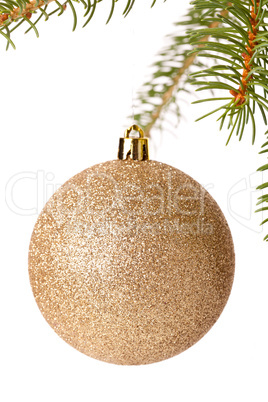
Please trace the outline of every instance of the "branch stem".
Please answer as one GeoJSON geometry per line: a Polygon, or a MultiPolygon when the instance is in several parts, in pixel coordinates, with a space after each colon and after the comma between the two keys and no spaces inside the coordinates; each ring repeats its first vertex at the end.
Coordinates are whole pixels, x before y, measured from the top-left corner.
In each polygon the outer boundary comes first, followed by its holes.
{"type": "Polygon", "coordinates": [[[254,59],[254,48],[259,44],[255,40],[259,30],[258,27],[259,19],[258,21],[258,16],[260,12],[260,0],[252,0],[251,13],[251,17],[250,21],[251,25],[251,30],[248,31],[249,46],[246,47],[247,53],[241,53],[244,60],[245,66],[243,70],[242,77],[242,86],[239,86],[239,92],[232,90],[230,92],[234,97],[235,101],[238,101],[237,105],[243,105],[246,101],[246,97],[248,86],[249,81],[253,79],[253,74],[251,73],[252,67],[252,56],[254,59]]]}

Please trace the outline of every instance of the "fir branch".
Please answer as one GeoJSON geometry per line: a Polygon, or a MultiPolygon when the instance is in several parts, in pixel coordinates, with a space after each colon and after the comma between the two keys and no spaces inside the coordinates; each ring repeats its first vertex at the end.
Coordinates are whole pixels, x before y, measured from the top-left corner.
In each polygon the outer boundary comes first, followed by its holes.
{"type": "MultiPolygon", "coordinates": [[[[10,44],[15,48],[14,44],[9,35],[25,21],[31,26],[25,33],[29,32],[32,28],[35,32],[37,37],[39,36],[36,26],[44,15],[46,22],[49,18],[49,17],[59,11],[58,16],[62,15],[66,8],[67,2],[73,14],[73,31],[76,29],[77,23],[76,5],[81,3],[85,10],[84,17],[89,16],[83,26],[84,27],[88,24],[94,15],[96,10],[97,4],[103,1],[103,0],[83,0],[66,0],[66,2],[62,4],[57,0],[3,0],[0,4],[0,34],[7,40],[8,46],[10,44]],[[58,7],[53,10],[48,14],[45,9],[51,3],[55,3],[58,7]],[[41,13],[35,21],[34,23],[30,21],[32,14],[35,14],[39,12],[41,13]]],[[[133,7],[135,0],[128,0],[122,16],[126,17],[133,7]]],[[[115,4],[119,0],[112,0],[108,17],[106,23],[110,21],[114,12],[115,4]]],[[[154,6],[156,0],[150,5],[154,6]]]]}
{"type": "Polygon", "coordinates": [[[267,98],[268,88],[267,52],[268,46],[268,33],[266,27],[266,19],[268,15],[266,0],[234,0],[230,3],[226,0],[219,0],[215,2],[211,0],[196,0],[192,3],[198,9],[204,12],[203,18],[208,22],[217,20],[222,22],[222,28],[211,29],[200,29],[190,32],[191,43],[196,46],[199,40],[211,33],[211,39],[206,42],[202,51],[195,47],[194,51],[200,55],[214,60],[215,54],[226,59],[224,64],[199,71],[192,74],[193,84],[199,86],[198,91],[215,89],[228,90],[233,97],[231,101],[222,105],[217,111],[223,111],[218,120],[220,122],[220,130],[227,121],[227,128],[230,132],[227,142],[228,143],[236,129],[236,134],[241,141],[247,124],[252,124],[252,143],[254,143],[256,134],[256,123],[255,114],[257,105],[261,113],[264,124],[267,124],[266,112],[268,111],[268,102],[267,98]],[[232,18],[226,17],[220,14],[220,10],[227,10],[232,18]],[[217,77],[218,81],[204,81],[203,78],[217,77]],[[216,13],[216,19],[211,17],[212,13],[216,13]],[[261,88],[263,92],[263,97],[260,93],[261,88]]]}
{"type": "MultiPolygon", "coordinates": [[[[199,86],[197,91],[207,90],[211,91],[216,90],[228,91],[232,94],[222,106],[199,118],[199,120],[212,114],[222,112],[218,119],[221,130],[227,122],[229,133],[227,144],[235,132],[240,141],[249,123],[252,128],[252,142],[254,142],[257,128],[255,115],[257,106],[266,125],[267,123],[268,99],[267,101],[268,85],[267,53],[268,45],[268,36],[266,20],[268,15],[267,6],[267,0],[217,0],[196,0],[192,3],[195,7],[188,12],[186,21],[178,24],[185,27],[186,31],[184,35],[173,35],[171,44],[159,54],[159,59],[154,65],[157,70],[152,77],[144,86],[137,100],[137,113],[134,119],[143,126],[148,137],[154,126],[160,125],[166,111],[176,108],[176,113],[180,116],[177,93],[190,92],[188,84],[199,86]],[[212,66],[208,68],[204,64],[204,60],[212,66]],[[159,87],[160,79],[166,82],[159,87]],[[212,77],[216,80],[205,80],[212,77]]],[[[206,100],[215,100],[215,96],[206,100]]],[[[192,103],[198,103],[203,100],[199,100],[192,103]]]]}
{"type": "MultiPolygon", "coordinates": [[[[261,205],[263,205],[254,212],[267,212],[268,210],[268,193],[263,195],[258,198],[257,206],[261,205]]],[[[268,153],[268,135],[264,144],[263,143],[262,150],[258,153],[260,154],[264,154],[268,153]]],[[[267,190],[268,188],[268,182],[265,182],[256,188],[259,190],[267,190]]],[[[268,164],[265,164],[258,169],[259,172],[266,172],[268,169],[268,164]]],[[[261,226],[268,222],[268,217],[261,222],[261,226]]],[[[263,240],[268,242],[268,235],[267,234],[263,240]]],[[[268,131],[265,133],[267,136],[268,131]]]]}

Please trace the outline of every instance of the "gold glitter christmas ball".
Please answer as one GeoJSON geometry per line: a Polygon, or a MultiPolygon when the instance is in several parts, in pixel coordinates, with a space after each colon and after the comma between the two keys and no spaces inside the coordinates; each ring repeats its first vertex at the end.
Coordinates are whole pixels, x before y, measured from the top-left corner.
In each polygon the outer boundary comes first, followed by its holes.
{"type": "Polygon", "coordinates": [[[153,363],[172,357],[184,351],[205,335],[219,317],[228,299],[233,282],[235,261],[233,242],[228,225],[218,205],[205,189],[188,175],[168,165],[154,161],[115,160],[96,165],[78,174],[65,183],[48,202],[39,217],[32,235],[29,254],[29,272],[31,284],[36,301],[45,319],[61,338],[80,351],[94,358],[115,364],[134,365],[153,363]]]}

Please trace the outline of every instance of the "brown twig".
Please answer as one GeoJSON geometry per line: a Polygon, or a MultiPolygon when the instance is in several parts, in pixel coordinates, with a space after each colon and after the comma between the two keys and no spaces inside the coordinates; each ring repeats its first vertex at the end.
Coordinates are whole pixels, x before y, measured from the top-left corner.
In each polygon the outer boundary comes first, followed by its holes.
{"type": "Polygon", "coordinates": [[[242,74],[242,86],[239,86],[238,93],[234,90],[230,90],[231,96],[232,94],[237,102],[237,105],[242,105],[246,100],[246,94],[248,86],[248,82],[254,77],[252,75],[247,78],[247,77],[250,72],[252,68],[251,61],[254,51],[254,49],[258,42],[253,42],[256,38],[258,31],[256,27],[258,23],[257,16],[260,4],[258,0],[256,2],[256,12],[255,14],[254,0],[252,0],[251,15],[250,23],[253,29],[248,31],[249,44],[246,48],[248,53],[241,53],[245,63],[245,67],[242,74]]]}

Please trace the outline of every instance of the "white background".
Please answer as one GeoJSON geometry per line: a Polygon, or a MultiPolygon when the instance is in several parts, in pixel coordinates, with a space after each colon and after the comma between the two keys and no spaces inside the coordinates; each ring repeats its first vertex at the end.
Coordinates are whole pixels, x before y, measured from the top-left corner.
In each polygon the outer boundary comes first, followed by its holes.
{"type": "Polygon", "coordinates": [[[268,336],[267,314],[268,300],[267,244],[261,242],[265,234],[259,226],[261,216],[254,213],[257,195],[254,187],[263,179],[254,171],[267,159],[257,156],[265,129],[260,123],[256,145],[252,147],[249,132],[240,144],[235,138],[226,149],[227,132],[219,133],[214,117],[198,123],[193,123],[202,111],[200,107],[184,104],[185,118],[173,134],[163,133],[162,143],[155,141],[151,157],[174,166],[188,173],[207,188],[221,207],[230,225],[236,249],[236,275],[233,290],[227,306],[219,320],[209,333],[191,349],[170,360],[148,366],[134,367],[122,367],[99,362],[81,354],[62,341],[45,322],[36,305],[28,282],[27,261],[28,246],[33,226],[43,205],[57,187],[78,172],[96,163],[116,158],[119,137],[130,122],[126,117],[131,113],[132,96],[143,82],[155,55],[164,43],[164,36],[173,30],[172,24],[184,14],[188,4],[177,0],[158,1],[151,11],[149,1],[137,1],[131,14],[125,20],[121,15],[126,2],[118,1],[114,16],[107,27],[105,23],[109,10],[110,2],[106,0],[98,5],[97,13],[88,27],[83,30],[81,14],[76,33],[71,33],[72,19],[70,8],[61,18],[55,16],[39,25],[40,38],[36,39],[33,31],[24,37],[23,30],[13,36],[18,50],[5,52],[4,39],[1,43],[1,245],[0,299],[1,313],[1,351],[0,400],[5,402],[129,401],[234,402],[268,402],[267,380],[268,336]]]}

